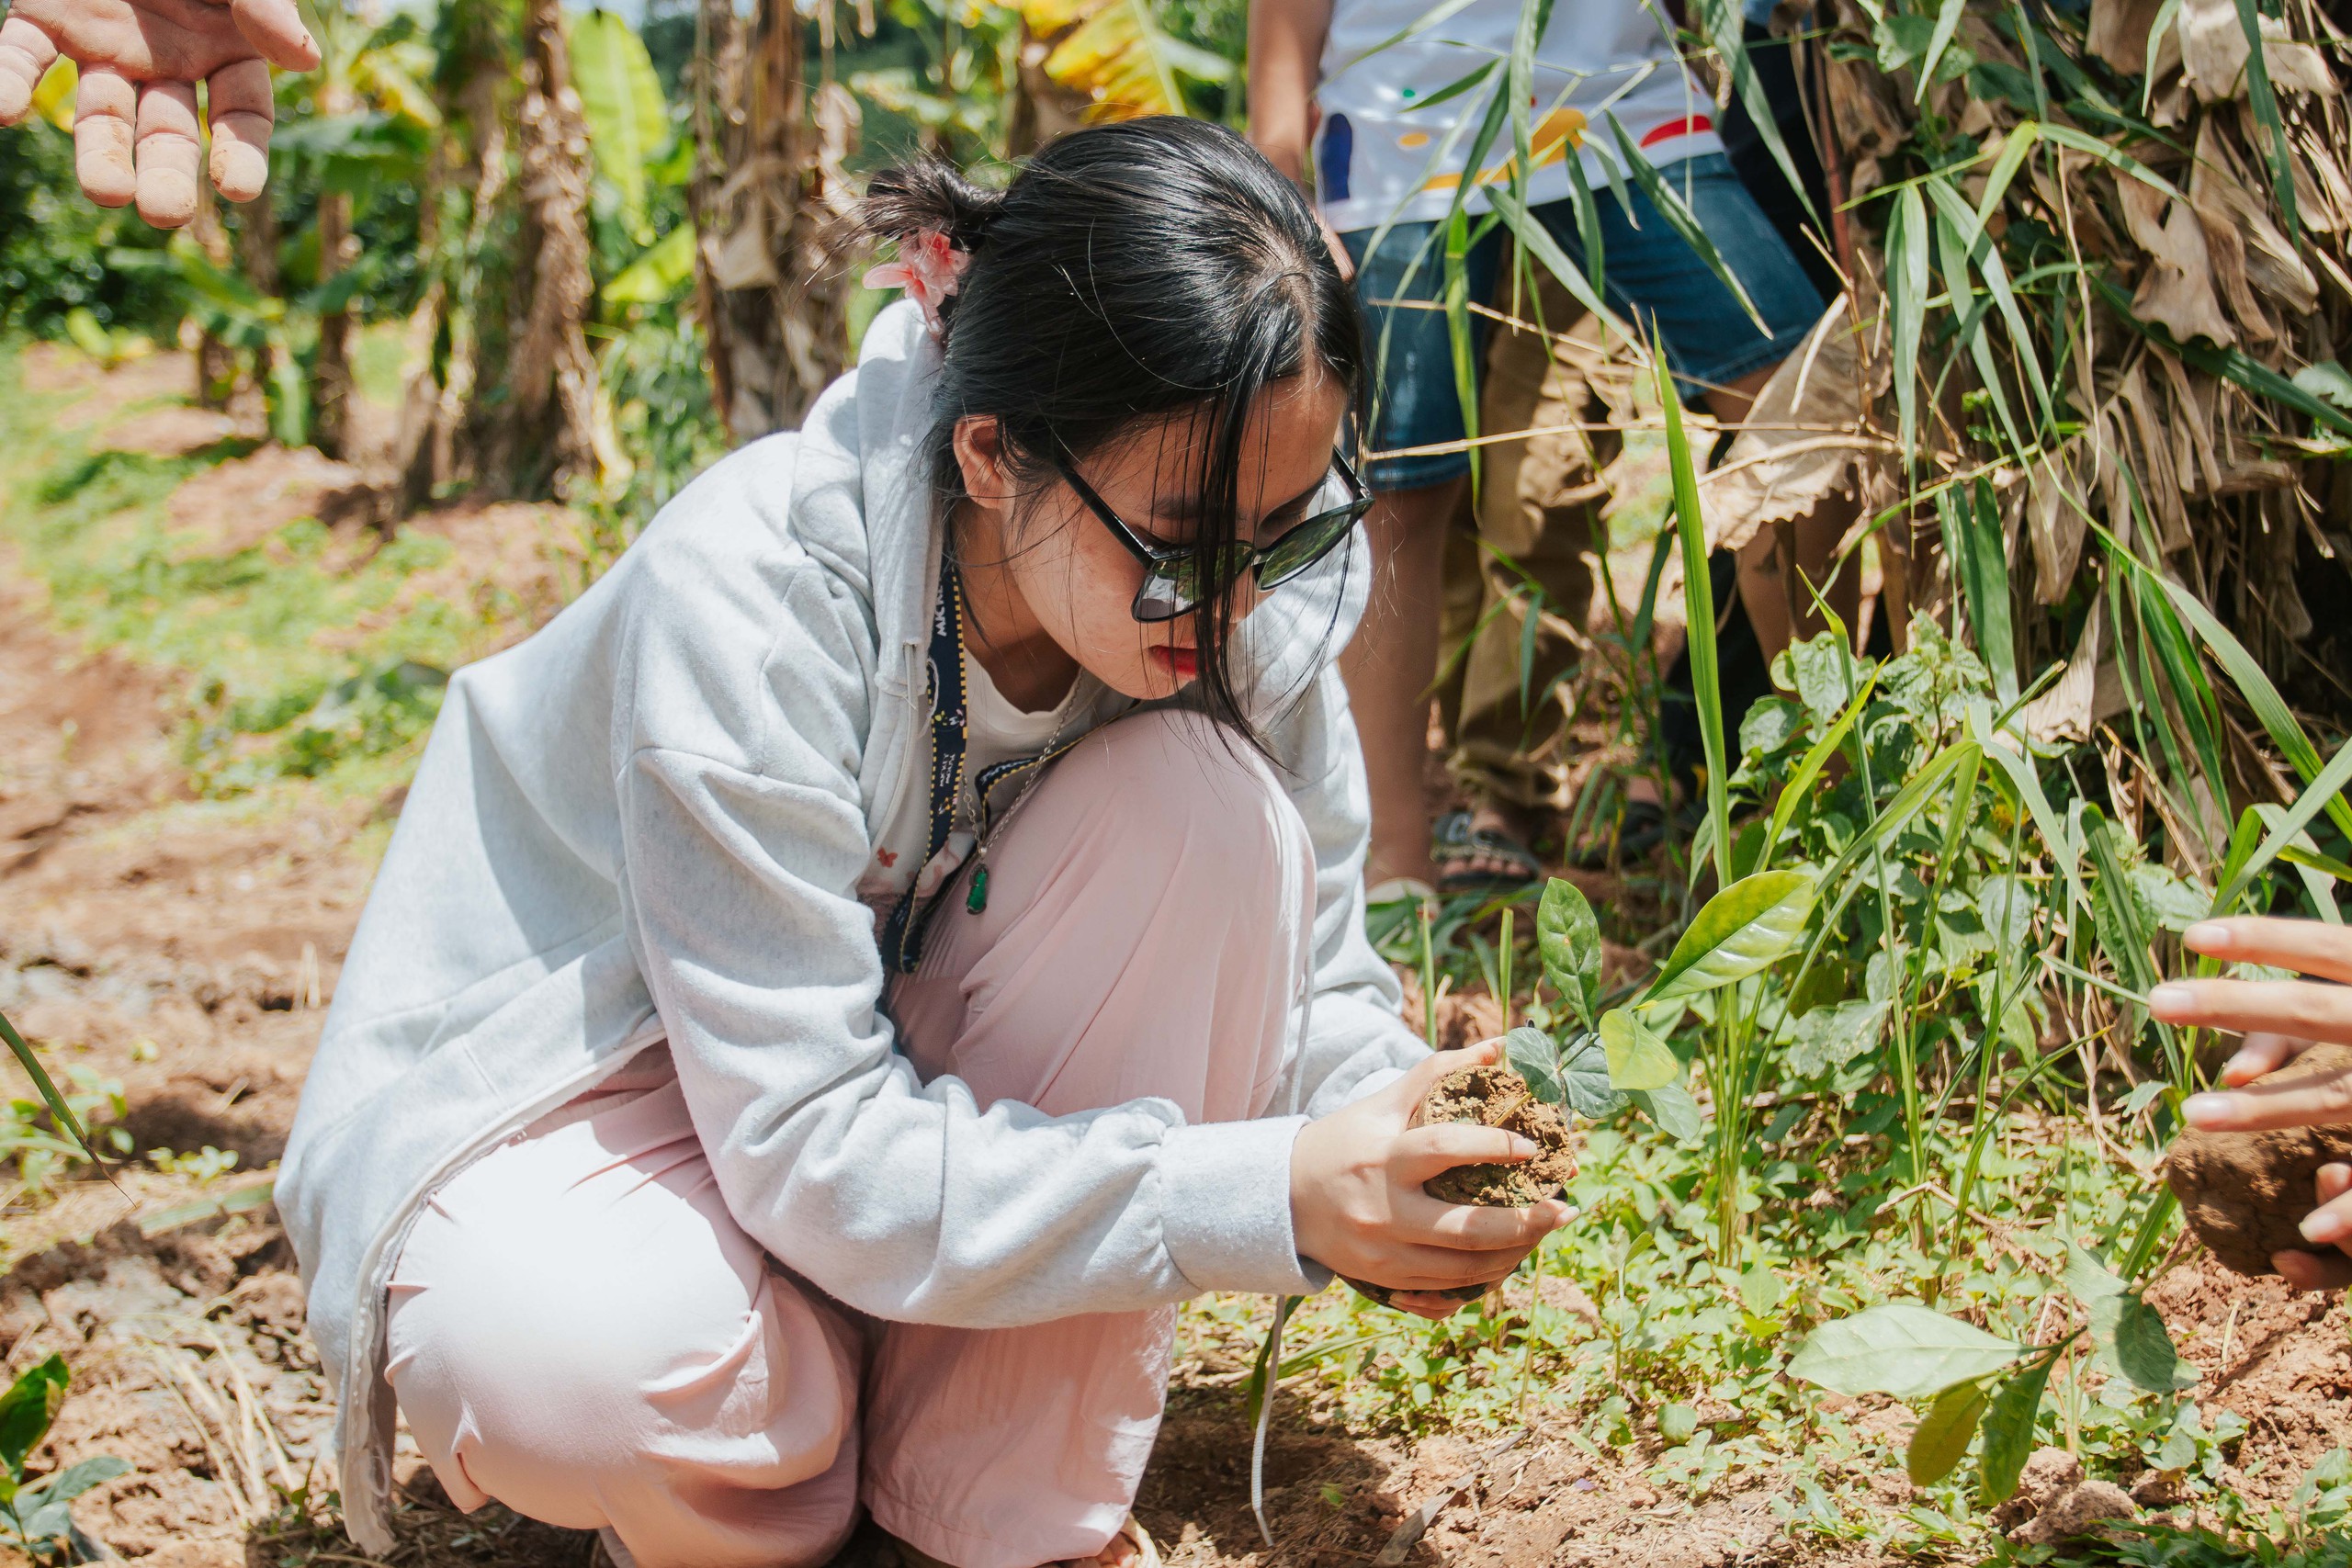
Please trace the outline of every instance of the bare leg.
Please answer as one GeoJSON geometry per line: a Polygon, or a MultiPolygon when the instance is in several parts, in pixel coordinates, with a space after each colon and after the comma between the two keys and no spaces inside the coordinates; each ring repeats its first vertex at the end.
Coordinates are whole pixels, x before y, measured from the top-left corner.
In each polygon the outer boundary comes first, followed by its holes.
{"type": "Polygon", "coordinates": [[[1383,493],[1365,520],[1375,566],[1367,612],[1340,661],[1365,761],[1374,820],[1365,875],[1370,886],[1400,876],[1434,883],[1423,783],[1428,750],[1429,693],[1436,673],[1444,539],[1463,483],[1458,479],[1418,489],[1383,493]]]}

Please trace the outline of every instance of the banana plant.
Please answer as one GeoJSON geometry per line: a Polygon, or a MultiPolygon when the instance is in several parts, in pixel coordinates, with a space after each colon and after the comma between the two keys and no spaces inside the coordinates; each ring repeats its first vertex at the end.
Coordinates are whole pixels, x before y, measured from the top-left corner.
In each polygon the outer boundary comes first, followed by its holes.
{"type": "Polygon", "coordinates": [[[1784,870],[1758,873],[1732,883],[1703,906],[1651,982],[1624,1005],[1603,1009],[1600,926],[1584,894],[1566,879],[1551,879],[1539,905],[1536,933],[1544,977],[1572,1026],[1554,1034],[1528,1025],[1514,1029],[1505,1037],[1508,1057],[1536,1096],[1595,1121],[1615,1115],[1631,1104],[1679,1142],[1697,1142],[1704,1125],[1697,1103],[1683,1083],[1682,1066],[1665,1036],[1694,999],[1758,974],[1792,951],[1803,937],[1815,901],[1815,881],[1806,871],[1784,870]]]}

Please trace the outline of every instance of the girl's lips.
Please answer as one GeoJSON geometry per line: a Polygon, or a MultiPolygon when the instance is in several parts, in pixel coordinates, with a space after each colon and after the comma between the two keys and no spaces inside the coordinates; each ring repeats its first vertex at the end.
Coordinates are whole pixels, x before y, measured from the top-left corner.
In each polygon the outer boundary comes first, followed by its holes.
{"type": "Polygon", "coordinates": [[[1189,682],[1196,677],[1198,661],[1196,649],[1158,645],[1149,650],[1149,656],[1155,664],[1171,675],[1180,682],[1189,682]]]}

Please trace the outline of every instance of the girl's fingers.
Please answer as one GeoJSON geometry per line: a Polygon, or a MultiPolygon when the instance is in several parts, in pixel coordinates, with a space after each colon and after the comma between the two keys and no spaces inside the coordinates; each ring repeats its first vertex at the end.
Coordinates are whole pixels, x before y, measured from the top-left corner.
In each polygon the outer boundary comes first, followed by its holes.
{"type": "Polygon", "coordinates": [[[2237,1088],[2278,1068],[2311,1047],[2315,1042],[2268,1032],[2259,1032],[2246,1036],[2222,1070],[2222,1082],[2237,1088]]]}
{"type": "Polygon", "coordinates": [[[1440,1294],[1405,1292],[1394,1292],[1387,1304],[1394,1308],[1432,1321],[1442,1321],[1471,1304],[1471,1300],[1462,1300],[1440,1294]]]}
{"type": "Polygon", "coordinates": [[[2296,1291],[2338,1291],[2352,1283],[2352,1258],[2337,1254],[2322,1254],[2300,1251],[2285,1251],[2272,1256],[2272,1264],[2296,1291]]]}
{"type": "Polygon", "coordinates": [[[268,174],[267,150],[274,121],[274,96],[267,65],[257,59],[227,65],[209,78],[208,110],[211,130],[210,177],[223,197],[235,202],[251,201],[264,190],[268,174]]]}
{"type": "Polygon", "coordinates": [[[2352,1189],[2352,1167],[2333,1163],[2320,1168],[2315,1184],[2319,1206],[2304,1218],[2299,1227],[2306,1240],[2315,1246],[2331,1246],[2352,1242],[2352,1199],[2346,1196],[2352,1189]]]}
{"type": "Polygon", "coordinates": [[[1452,1204],[1417,1193],[1416,1200],[1399,1205],[1396,1227],[1398,1235],[1419,1244],[1473,1251],[1528,1250],[1567,1221],[1574,1212],[1565,1201],[1552,1198],[1520,1209],[1452,1204]]]}
{"type": "Polygon", "coordinates": [[[29,112],[32,96],[59,52],[50,35],[28,20],[12,15],[0,21],[0,126],[15,125],[29,112]]]}
{"type": "Polygon", "coordinates": [[[289,71],[302,72],[316,69],[322,58],[316,42],[301,22],[295,0],[229,0],[232,17],[243,37],[269,62],[289,71]]]}
{"type": "Polygon", "coordinates": [[[2256,981],[2220,979],[2170,981],[2154,987],[2148,995],[2150,1012],[2158,1020],[2171,1024],[2211,1027],[2241,1033],[2275,1032],[2311,1040],[2352,1043],[2352,987],[2308,981],[2256,981]]]}
{"type": "Polygon", "coordinates": [[[1461,1165],[1494,1163],[1521,1163],[1536,1156],[1538,1146],[1528,1138],[1499,1129],[1470,1123],[1442,1123],[1411,1128],[1398,1136],[1387,1165],[1396,1179],[1418,1190],[1421,1183],[1461,1165]]]}
{"type": "Polygon", "coordinates": [[[1396,1291],[1436,1291],[1455,1289],[1467,1285],[1486,1285],[1509,1277],[1524,1259],[1531,1248],[1519,1247],[1488,1251],[1468,1251],[1402,1242],[1385,1248],[1373,1262],[1350,1273],[1396,1291]]]}
{"type": "Polygon", "coordinates": [[[138,91],[135,147],[135,189],[140,216],[153,227],[175,230],[190,222],[196,214],[201,147],[195,86],[186,82],[157,81],[142,85],[138,91]]]}
{"type": "Polygon", "coordinates": [[[2183,943],[2192,952],[2233,962],[2259,964],[2291,969],[2336,981],[2352,982],[2352,930],[2312,920],[2263,917],[2242,917],[2193,923],[2184,931],[2183,943]]]}
{"type": "Polygon", "coordinates": [[[74,136],[76,177],[89,198],[102,207],[119,208],[129,204],[136,196],[133,152],[137,92],[130,81],[109,68],[95,67],[82,73],[77,84],[74,136]]]}
{"type": "Polygon", "coordinates": [[[1399,1079],[1373,1098],[1403,1111],[1409,1120],[1417,1117],[1429,1090],[1449,1074],[1465,1068],[1491,1065],[1499,1059],[1502,1048],[1499,1041],[1487,1041],[1464,1049],[1432,1054],[1419,1061],[1399,1079]]]}

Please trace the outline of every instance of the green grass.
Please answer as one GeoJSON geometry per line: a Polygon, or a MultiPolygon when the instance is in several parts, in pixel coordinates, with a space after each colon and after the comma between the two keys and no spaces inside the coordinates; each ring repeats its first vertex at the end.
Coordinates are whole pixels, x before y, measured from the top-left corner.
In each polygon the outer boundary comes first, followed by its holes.
{"type": "MultiPolygon", "coordinates": [[[[181,672],[185,757],[200,792],[232,796],[287,777],[315,778],[338,790],[378,789],[403,774],[438,708],[440,675],[488,649],[510,631],[499,594],[460,600],[411,591],[414,578],[447,565],[453,548],[445,538],[403,526],[376,547],[372,536],[336,535],[314,517],[297,517],[259,541],[226,547],[210,532],[219,520],[176,516],[171,502],[185,481],[206,468],[246,455],[246,446],[228,442],[174,458],[104,448],[101,431],[60,427],[70,396],[31,395],[0,409],[0,531],[29,571],[48,583],[52,619],[91,647],[117,649],[149,665],[181,672]]],[[[18,347],[0,344],[0,381],[20,381],[18,347]]]]}

